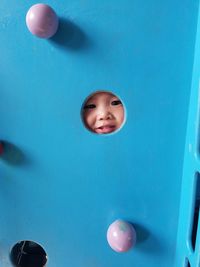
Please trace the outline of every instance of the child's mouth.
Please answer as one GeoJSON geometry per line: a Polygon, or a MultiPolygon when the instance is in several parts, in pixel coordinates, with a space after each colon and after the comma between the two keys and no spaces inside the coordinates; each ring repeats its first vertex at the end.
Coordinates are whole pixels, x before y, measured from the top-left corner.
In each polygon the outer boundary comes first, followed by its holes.
{"type": "Polygon", "coordinates": [[[115,125],[104,125],[106,126],[102,126],[95,129],[95,132],[100,134],[104,134],[113,132],[115,129],[115,125]]]}

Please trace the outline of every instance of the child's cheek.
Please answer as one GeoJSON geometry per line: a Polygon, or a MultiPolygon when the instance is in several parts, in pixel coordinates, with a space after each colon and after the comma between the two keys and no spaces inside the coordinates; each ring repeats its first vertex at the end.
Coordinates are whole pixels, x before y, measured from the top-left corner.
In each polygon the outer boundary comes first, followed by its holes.
{"type": "Polygon", "coordinates": [[[93,120],[92,117],[92,113],[91,112],[87,112],[85,115],[85,122],[88,127],[91,127],[92,125],[93,120]]]}
{"type": "Polygon", "coordinates": [[[124,118],[124,112],[123,108],[118,107],[120,108],[116,111],[115,116],[117,120],[121,127],[122,122],[123,124],[124,118]]]}
{"type": "Polygon", "coordinates": [[[96,119],[95,121],[95,116],[92,114],[91,113],[88,119],[88,122],[91,128],[92,127],[95,125],[96,119]]]}

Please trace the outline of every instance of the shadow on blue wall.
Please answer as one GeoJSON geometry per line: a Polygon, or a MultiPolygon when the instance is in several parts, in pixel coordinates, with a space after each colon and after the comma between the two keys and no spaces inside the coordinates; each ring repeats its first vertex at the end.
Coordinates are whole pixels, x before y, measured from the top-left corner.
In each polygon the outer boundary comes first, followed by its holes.
{"type": "Polygon", "coordinates": [[[83,49],[87,49],[91,46],[91,42],[86,34],[84,33],[80,27],[73,22],[70,21],[64,18],[60,18],[59,23],[59,27],[57,32],[49,41],[56,45],[57,45],[63,48],[63,49],[78,50],[83,49]]]}
{"type": "Polygon", "coordinates": [[[1,157],[2,160],[11,165],[27,165],[29,163],[27,158],[22,150],[15,145],[6,141],[4,141],[2,142],[3,146],[3,153],[1,157]]]}
{"type": "Polygon", "coordinates": [[[137,236],[136,244],[136,248],[143,252],[151,254],[151,253],[155,254],[154,253],[158,254],[159,253],[160,255],[165,252],[164,244],[162,244],[160,240],[155,235],[155,234],[150,233],[146,228],[138,224],[135,224],[134,222],[133,227],[135,228],[137,236]]]}

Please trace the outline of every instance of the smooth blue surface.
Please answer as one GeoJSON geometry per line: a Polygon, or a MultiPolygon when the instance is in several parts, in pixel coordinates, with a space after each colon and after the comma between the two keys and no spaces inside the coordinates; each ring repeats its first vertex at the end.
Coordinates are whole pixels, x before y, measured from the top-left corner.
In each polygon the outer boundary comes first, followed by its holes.
{"type": "Polygon", "coordinates": [[[0,138],[8,142],[6,154],[0,163],[0,264],[4,267],[10,267],[9,252],[12,246],[19,240],[32,240],[41,244],[48,253],[48,267],[123,267],[169,267],[174,266],[185,138],[192,73],[198,9],[198,0],[141,1],[137,0],[105,0],[43,1],[54,8],[61,20],[60,29],[54,38],[48,41],[39,39],[31,35],[25,24],[25,14],[34,1],[24,3],[11,0],[2,0],[0,14],[1,57],[0,64],[1,73],[0,80],[0,123],[1,127],[0,138]],[[80,116],[80,108],[85,98],[91,93],[100,89],[108,90],[120,96],[125,104],[127,112],[127,120],[122,130],[109,136],[100,136],[90,133],[84,128],[80,116]],[[118,254],[110,249],[106,240],[106,232],[109,225],[118,218],[125,219],[135,224],[138,237],[138,242],[134,250],[124,254],[118,254]]]}

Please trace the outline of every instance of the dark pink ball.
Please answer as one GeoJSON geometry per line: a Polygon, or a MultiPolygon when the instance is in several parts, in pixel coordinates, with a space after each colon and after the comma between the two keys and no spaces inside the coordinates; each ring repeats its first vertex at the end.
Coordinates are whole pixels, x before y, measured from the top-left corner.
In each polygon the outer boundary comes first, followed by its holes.
{"type": "Polygon", "coordinates": [[[0,144],[0,155],[3,154],[3,145],[1,141],[0,144]]]}
{"type": "Polygon", "coordinates": [[[45,4],[36,4],[31,7],[28,11],[26,15],[26,23],[29,30],[32,34],[38,36],[36,37],[45,38],[49,38],[53,36],[56,32],[58,28],[58,18],[54,10],[49,6],[45,4]]]}

